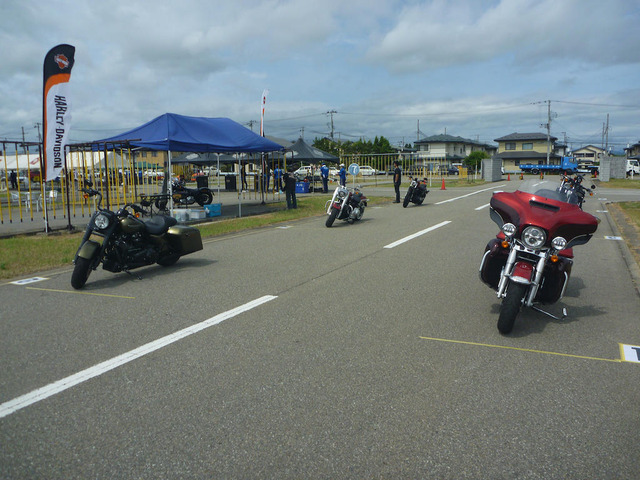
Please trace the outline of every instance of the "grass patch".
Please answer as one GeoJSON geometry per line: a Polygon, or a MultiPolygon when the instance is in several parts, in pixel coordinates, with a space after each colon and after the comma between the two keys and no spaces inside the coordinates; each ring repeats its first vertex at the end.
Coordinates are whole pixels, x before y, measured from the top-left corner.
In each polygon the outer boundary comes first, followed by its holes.
{"type": "MultiPolygon", "coordinates": [[[[57,234],[22,235],[8,238],[0,238],[0,279],[10,279],[40,271],[66,266],[70,267],[84,232],[69,233],[69,231],[57,234]]],[[[227,219],[194,226],[200,229],[203,238],[212,237],[299,219],[309,217],[323,215],[325,211],[325,203],[331,196],[298,198],[298,208],[287,210],[285,201],[272,204],[268,206],[278,210],[264,214],[233,219],[227,219]]],[[[390,199],[382,197],[369,197],[369,204],[384,203],[390,199]]]]}
{"type": "Polygon", "coordinates": [[[640,229],[640,202],[620,202],[618,204],[627,215],[635,224],[638,229],[640,229]]]}
{"type": "MultiPolygon", "coordinates": [[[[640,179],[632,179],[611,179],[607,182],[599,182],[597,185],[602,188],[604,187],[609,188],[619,188],[636,189],[640,189],[640,179]]],[[[589,183],[593,183],[592,179],[589,183]]],[[[585,181],[586,184],[586,178],[585,181]]]]}

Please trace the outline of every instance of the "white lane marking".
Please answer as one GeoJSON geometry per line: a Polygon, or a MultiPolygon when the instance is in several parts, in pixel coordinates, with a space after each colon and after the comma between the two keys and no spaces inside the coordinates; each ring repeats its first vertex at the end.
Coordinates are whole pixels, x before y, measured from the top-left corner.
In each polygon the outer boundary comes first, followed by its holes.
{"type": "Polygon", "coordinates": [[[209,319],[166,336],[84,370],[9,401],[0,405],[0,418],[7,416],[34,403],[38,402],[86,381],[153,352],[173,343],[261,305],[278,297],[266,295],[228,311],[219,314],[209,319]]]}
{"type": "Polygon", "coordinates": [[[485,204],[485,205],[475,208],[476,211],[482,210],[483,209],[491,205],[489,204],[485,204]]]}
{"type": "Polygon", "coordinates": [[[445,221],[433,226],[403,238],[397,241],[387,245],[382,248],[390,249],[424,234],[451,223],[451,221],[445,221]]]}
{"type": "Polygon", "coordinates": [[[44,277],[31,277],[33,278],[24,279],[12,282],[10,282],[11,284],[20,285],[25,285],[38,282],[43,281],[48,279],[44,277]]]}
{"type": "Polygon", "coordinates": [[[436,205],[438,205],[446,203],[455,201],[459,199],[465,198],[470,196],[490,190],[494,190],[495,189],[507,185],[505,184],[501,185],[493,186],[492,187],[476,191],[459,197],[457,197],[436,203],[436,205]]]}

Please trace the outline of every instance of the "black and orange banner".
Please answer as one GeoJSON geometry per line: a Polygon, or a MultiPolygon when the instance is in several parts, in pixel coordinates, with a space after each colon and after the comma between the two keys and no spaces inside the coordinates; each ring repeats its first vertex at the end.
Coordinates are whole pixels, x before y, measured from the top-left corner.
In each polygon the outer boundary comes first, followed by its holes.
{"type": "Polygon", "coordinates": [[[75,47],[67,44],[61,44],[51,49],[47,54],[44,61],[43,102],[44,148],[44,177],[47,182],[56,178],[65,165],[65,147],[67,143],[71,119],[69,92],[69,82],[72,68],[74,64],[75,47]]]}

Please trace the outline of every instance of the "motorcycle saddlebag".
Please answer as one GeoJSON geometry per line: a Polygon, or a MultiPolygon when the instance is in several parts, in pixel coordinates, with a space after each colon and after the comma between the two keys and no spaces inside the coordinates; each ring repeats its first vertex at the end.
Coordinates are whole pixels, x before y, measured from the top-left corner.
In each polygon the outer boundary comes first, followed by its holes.
{"type": "Polygon", "coordinates": [[[175,225],[168,229],[167,233],[169,241],[174,248],[179,250],[183,255],[204,249],[203,248],[200,232],[197,228],[179,225],[175,225]]]}
{"type": "Polygon", "coordinates": [[[500,239],[494,238],[487,244],[480,268],[480,277],[482,281],[493,289],[497,289],[503,267],[505,266],[509,253],[508,249],[502,248],[500,239]]]}

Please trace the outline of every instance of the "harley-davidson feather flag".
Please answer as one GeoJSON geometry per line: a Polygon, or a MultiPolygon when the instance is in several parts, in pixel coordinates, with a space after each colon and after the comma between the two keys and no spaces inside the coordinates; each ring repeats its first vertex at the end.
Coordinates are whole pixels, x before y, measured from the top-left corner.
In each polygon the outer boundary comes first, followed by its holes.
{"type": "Polygon", "coordinates": [[[72,68],[74,64],[75,47],[67,44],[61,44],[51,49],[45,57],[44,64],[43,89],[44,170],[44,177],[46,181],[52,180],[58,176],[60,171],[65,165],[65,148],[69,133],[71,117],[69,93],[69,82],[72,68]]]}

